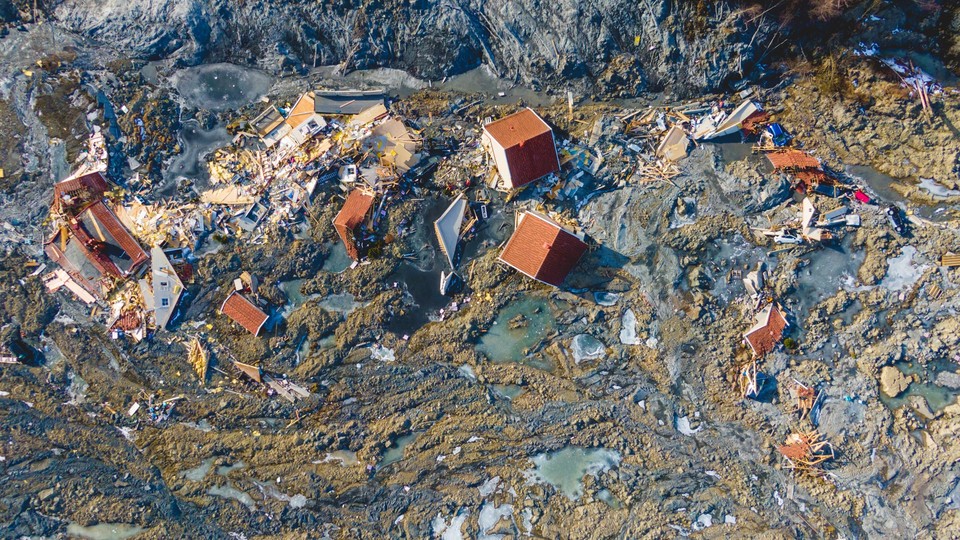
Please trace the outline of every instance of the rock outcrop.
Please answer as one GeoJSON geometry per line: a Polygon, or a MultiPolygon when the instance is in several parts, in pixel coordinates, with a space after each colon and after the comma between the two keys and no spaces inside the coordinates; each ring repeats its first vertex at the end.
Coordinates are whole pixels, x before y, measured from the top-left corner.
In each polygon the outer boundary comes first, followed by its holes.
{"type": "Polygon", "coordinates": [[[59,0],[51,12],[66,29],[94,38],[135,56],[149,59],[175,57],[188,64],[221,61],[256,64],[270,69],[339,64],[344,68],[398,67],[423,78],[435,79],[469,70],[483,63],[492,65],[501,75],[536,84],[577,82],[596,91],[623,90],[631,94],[643,89],[669,86],[680,93],[716,89],[746,77],[753,70],[760,47],[772,35],[773,25],[739,11],[715,12],[713,8],[663,0],[650,0],[639,3],[622,0],[563,0],[547,8],[531,0],[462,1],[453,3],[425,0],[411,3],[392,0],[377,3],[345,2],[326,3],[284,0],[241,2],[223,0],[59,0]]]}

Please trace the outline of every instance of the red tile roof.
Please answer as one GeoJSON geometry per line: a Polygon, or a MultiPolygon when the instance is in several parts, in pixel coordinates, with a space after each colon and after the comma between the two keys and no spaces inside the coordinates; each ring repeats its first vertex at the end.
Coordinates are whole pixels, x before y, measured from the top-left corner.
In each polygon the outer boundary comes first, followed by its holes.
{"type": "Polygon", "coordinates": [[[549,174],[559,171],[559,161],[551,128],[531,109],[527,108],[518,112],[486,125],[483,130],[504,150],[513,188],[519,187],[549,174]]]}
{"type": "Polygon", "coordinates": [[[820,165],[819,161],[815,158],[804,152],[797,150],[789,150],[782,152],[772,152],[766,154],[767,158],[773,165],[775,169],[818,169],[820,165]]]}
{"type": "Polygon", "coordinates": [[[373,203],[374,196],[356,188],[348,196],[341,210],[334,219],[333,223],[339,235],[345,246],[349,256],[355,260],[359,260],[359,254],[353,238],[353,232],[364,220],[373,203]]]}
{"type": "Polygon", "coordinates": [[[587,245],[573,234],[565,230],[558,224],[541,215],[531,212],[526,212],[498,259],[532,278],[559,287],[587,249],[587,245]]]}
{"type": "Polygon", "coordinates": [[[149,258],[147,254],[110,209],[102,201],[98,201],[84,210],[80,215],[88,213],[93,218],[92,222],[103,228],[99,230],[87,230],[86,232],[93,239],[99,242],[110,242],[111,238],[116,244],[131,260],[125,269],[121,269],[114,262],[107,266],[108,273],[116,270],[118,277],[132,272],[149,258]]]}
{"type": "Polygon", "coordinates": [[[743,335],[756,356],[761,357],[772,351],[782,338],[783,332],[788,324],[777,304],[770,304],[756,315],[757,323],[743,335]]]}
{"type": "Polygon", "coordinates": [[[54,185],[53,211],[60,211],[62,207],[64,197],[68,196],[72,198],[79,197],[84,202],[101,199],[106,191],[110,190],[110,187],[106,180],[100,172],[93,172],[66,179],[54,185]]]}
{"type": "Polygon", "coordinates": [[[254,335],[258,335],[263,326],[268,319],[268,316],[247,298],[235,291],[233,291],[227,298],[222,305],[220,311],[242,326],[247,330],[254,335]]]}

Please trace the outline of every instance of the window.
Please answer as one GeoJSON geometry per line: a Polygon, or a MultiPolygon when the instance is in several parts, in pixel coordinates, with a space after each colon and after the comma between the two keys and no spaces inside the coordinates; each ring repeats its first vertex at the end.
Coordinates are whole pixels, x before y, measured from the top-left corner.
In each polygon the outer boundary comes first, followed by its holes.
{"type": "Polygon", "coordinates": [[[161,301],[161,307],[168,307],[169,305],[169,298],[162,298],[161,301]]]}

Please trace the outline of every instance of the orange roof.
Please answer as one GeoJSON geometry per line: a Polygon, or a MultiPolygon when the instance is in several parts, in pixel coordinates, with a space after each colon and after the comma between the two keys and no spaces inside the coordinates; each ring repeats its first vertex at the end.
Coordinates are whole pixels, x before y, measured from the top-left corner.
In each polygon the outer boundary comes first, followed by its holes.
{"type": "Polygon", "coordinates": [[[551,173],[559,171],[559,161],[551,128],[531,109],[527,108],[486,125],[484,130],[504,151],[513,187],[519,187],[551,173]]]}
{"type": "Polygon", "coordinates": [[[795,461],[805,459],[810,457],[810,447],[807,443],[800,442],[778,446],[780,453],[789,459],[795,461]]]}
{"type": "Polygon", "coordinates": [[[351,258],[358,260],[359,254],[353,238],[353,231],[362,223],[371,207],[374,199],[373,195],[355,188],[348,196],[342,208],[333,221],[333,223],[351,258]]]}
{"type": "Polygon", "coordinates": [[[247,330],[254,335],[258,335],[263,326],[268,321],[268,316],[247,298],[233,290],[221,306],[220,311],[242,326],[247,330]]]}
{"type": "Polygon", "coordinates": [[[559,287],[587,249],[587,245],[575,235],[565,230],[558,224],[542,215],[526,211],[522,216],[517,228],[498,259],[532,278],[559,287]]]}
{"type": "Polygon", "coordinates": [[[767,158],[773,165],[775,169],[816,169],[820,167],[820,163],[817,159],[802,151],[792,149],[782,152],[772,152],[766,154],[767,158]]]}
{"type": "Polygon", "coordinates": [[[314,110],[314,97],[312,91],[302,95],[296,102],[284,121],[292,128],[295,129],[303,123],[310,119],[316,114],[314,110]]]}
{"type": "Polygon", "coordinates": [[[770,304],[756,315],[757,323],[743,335],[756,356],[763,356],[772,351],[782,337],[783,333],[788,324],[782,313],[776,304],[770,304]]]}

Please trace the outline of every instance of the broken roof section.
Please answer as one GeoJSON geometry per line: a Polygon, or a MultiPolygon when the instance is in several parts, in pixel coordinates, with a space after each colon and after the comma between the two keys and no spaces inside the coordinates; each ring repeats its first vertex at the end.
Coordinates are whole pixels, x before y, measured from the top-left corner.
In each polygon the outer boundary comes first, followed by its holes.
{"type": "Polygon", "coordinates": [[[744,333],[744,338],[756,356],[761,357],[772,351],[779,342],[788,323],[776,303],[770,303],[756,315],[756,324],[744,333]]]}
{"type": "Polygon", "coordinates": [[[255,336],[259,334],[264,325],[268,321],[268,316],[258,307],[252,302],[244,296],[234,290],[223,303],[220,309],[221,313],[228,316],[235,322],[239,324],[255,336]]]}
{"type": "Polygon", "coordinates": [[[76,174],[54,185],[54,196],[52,206],[53,212],[63,212],[67,206],[77,206],[88,202],[100,200],[110,188],[108,183],[99,170],[84,174],[76,174]]]}
{"type": "Polygon", "coordinates": [[[365,139],[362,146],[365,150],[375,152],[386,164],[394,166],[398,172],[403,173],[408,171],[420,161],[420,155],[416,153],[420,141],[418,137],[409,131],[401,121],[394,117],[374,127],[371,131],[370,136],[365,139]]]}
{"type": "Polygon", "coordinates": [[[354,189],[348,196],[342,208],[335,218],[333,223],[350,257],[355,260],[359,260],[359,253],[354,238],[354,231],[365,219],[373,203],[374,195],[359,189],[354,189]]]}
{"type": "Polygon", "coordinates": [[[819,161],[815,158],[806,153],[799,150],[792,149],[782,152],[775,152],[765,153],[768,159],[776,170],[793,170],[816,169],[820,167],[819,161]]]}
{"type": "Polygon", "coordinates": [[[262,372],[260,366],[255,366],[234,360],[233,362],[235,367],[241,372],[253,380],[258,383],[262,383],[262,372]]]}
{"type": "Polygon", "coordinates": [[[270,107],[263,112],[250,123],[260,137],[265,137],[283,124],[285,119],[279,109],[274,105],[270,105],[270,107]]]}
{"type": "Polygon", "coordinates": [[[354,115],[378,105],[384,106],[385,93],[381,90],[361,91],[336,91],[316,90],[314,98],[314,112],[321,114],[354,115]]]}
{"type": "Polygon", "coordinates": [[[353,126],[365,126],[387,115],[389,110],[381,103],[380,103],[363,110],[351,118],[349,124],[353,126]]]}
{"type": "Polygon", "coordinates": [[[542,214],[530,211],[518,213],[517,227],[498,259],[531,278],[554,286],[559,287],[586,251],[588,246],[580,237],[562,227],[557,223],[542,214]]]}
{"type": "Polygon", "coordinates": [[[135,272],[148,258],[146,253],[113,213],[102,201],[96,201],[88,206],[66,225],[61,226],[47,242],[44,249],[48,256],[63,268],[79,285],[96,296],[102,294],[102,279],[107,276],[123,278],[135,272]]]}
{"type": "Polygon", "coordinates": [[[684,130],[678,125],[674,124],[666,134],[658,147],[656,151],[656,155],[671,161],[676,161],[688,155],[689,144],[690,140],[684,130]]]}
{"type": "Polygon", "coordinates": [[[274,145],[292,129],[285,121],[285,119],[280,110],[274,105],[272,105],[251,122],[251,124],[264,143],[269,148],[274,145]]]}
{"type": "Polygon", "coordinates": [[[159,247],[153,247],[151,251],[153,304],[155,321],[158,328],[165,329],[170,320],[184,289],[183,284],[163,250],[159,247]]]}
{"type": "Polygon", "coordinates": [[[457,245],[463,220],[467,206],[467,202],[461,193],[438,219],[434,222],[435,230],[440,247],[446,257],[451,268],[455,268],[454,261],[457,245]]]}
{"type": "Polygon", "coordinates": [[[492,154],[498,171],[509,189],[518,188],[561,169],[552,130],[548,124],[529,107],[488,124],[483,129],[482,141],[492,154]]]}

